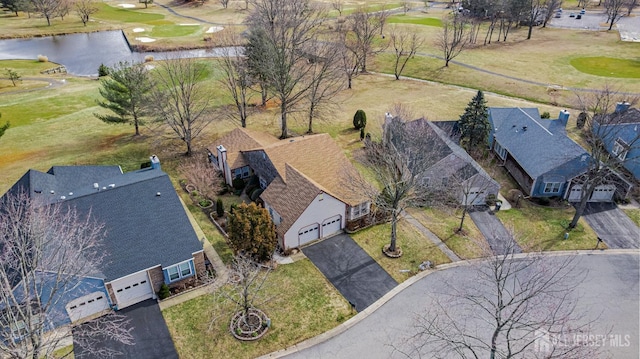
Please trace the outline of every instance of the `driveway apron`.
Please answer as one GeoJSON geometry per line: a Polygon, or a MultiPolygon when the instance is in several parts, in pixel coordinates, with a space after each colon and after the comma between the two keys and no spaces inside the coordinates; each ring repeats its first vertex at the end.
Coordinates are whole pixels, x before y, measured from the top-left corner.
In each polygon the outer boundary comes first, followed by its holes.
{"type": "MultiPolygon", "coordinates": [[[[499,219],[492,213],[487,210],[475,210],[468,213],[477,227],[486,239],[493,253],[497,255],[505,255],[508,248],[506,241],[512,237],[499,219]]],[[[516,253],[522,253],[521,249],[516,243],[513,252],[516,253]]]]}
{"type": "Polygon", "coordinates": [[[396,286],[397,282],[372,258],[346,234],[340,234],[302,249],[304,253],[346,299],[351,303],[355,310],[362,311],[396,286]]]}
{"type": "Polygon", "coordinates": [[[640,230],[629,218],[622,210],[612,203],[588,203],[583,215],[583,217],[596,233],[610,249],[635,249],[639,248],[640,236],[640,230]]]}
{"type": "MultiPolygon", "coordinates": [[[[134,345],[129,346],[104,338],[95,346],[113,349],[123,353],[122,358],[151,359],[178,359],[178,355],[167,327],[156,300],[150,299],[118,311],[118,314],[124,315],[129,321],[129,325],[132,329],[131,333],[133,336],[134,345]]],[[[74,353],[76,358],[89,359],[100,358],[89,353],[84,353],[75,346],[74,353]]],[[[86,330],[86,324],[73,328],[74,336],[77,331],[86,330]]]]}

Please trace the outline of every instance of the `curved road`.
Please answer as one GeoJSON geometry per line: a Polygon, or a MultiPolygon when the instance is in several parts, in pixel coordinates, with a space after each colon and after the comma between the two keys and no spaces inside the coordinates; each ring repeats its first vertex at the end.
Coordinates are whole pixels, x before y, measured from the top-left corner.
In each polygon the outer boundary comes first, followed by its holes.
{"type": "MultiPolygon", "coordinates": [[[[391,344],[400,345],[412,334],[413,318],[430,305],[430,296],[452,291],[449,283],[455,283],[458,287],[467,281],[473,281],[478,262],[474,264],[453,266],[424,276],[413,284],[398,292],[384,304],[377,303],[340,326],[331,331],[302,343],[287,351],[272,353],[264,358],[286,357],[291,359],[300,358],[407,358],[394,350],[391,344]]],[[[602,356],[610,355],[615,358],[638,358],[640,350],[639,341],[639,329],[640,297],[639,291],[640,271],[640,252],[636,251],[584,251],[577,254],[573,252],[554,255],[576,255],[576,272],[586,274],[586,278],[577,288],[575,295],[578,299],[577,310],[591,320],[597,319],[589,335],[606,335],[607,339],[600,346],[602,356]],[[618,344],[609,337],[622,338],[618,344]]]]}

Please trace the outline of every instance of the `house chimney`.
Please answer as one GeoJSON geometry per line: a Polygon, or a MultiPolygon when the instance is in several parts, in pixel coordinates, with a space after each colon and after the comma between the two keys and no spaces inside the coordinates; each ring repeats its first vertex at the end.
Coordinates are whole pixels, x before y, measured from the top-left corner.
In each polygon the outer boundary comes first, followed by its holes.
{"type": "Polygon", "coordinates": [[[220,145],[215,148],[217,148],[218,156],[218,165],[219,169],[223,172],[224,177],[227,184],[232,185],[231,168],[230,170],[229,165],[227,159],[227,152],[223,145],[220,145]]]}
{"type": "Polygon", "coordinates": [[[153,156],[150,156],[151,168],[160,170],[161,168],[160,162],[159,158],[155,155],[151,155],[153,156]]]}
{"type": "Polygon", "coordinates": [[[568,121],[570,115],[569,111],[566,110],[566,109],[560,111],[558,119],[566,128],[568,121]]]}
{"type": "Polygon", "coordinates": [[[619,102],[616,104],[615,113],[619,113],[619,114],[624,112],[630,108],[630,103],[623,101],[624,102],[619,102]]]}

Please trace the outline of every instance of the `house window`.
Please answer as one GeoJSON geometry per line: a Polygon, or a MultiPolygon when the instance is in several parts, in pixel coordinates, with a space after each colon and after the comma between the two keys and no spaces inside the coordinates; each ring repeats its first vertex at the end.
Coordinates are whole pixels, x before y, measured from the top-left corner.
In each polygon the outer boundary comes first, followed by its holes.
{"type": "Polygon", "coordinates": [[[420,184],[425,187],[428,187],[430,183],[430,178],[428,177],[424,177],[420,180],[420,184]]]}
{"type": "Polygon", "coordinates": [[[174,281],[190,276],[193,274],[189,261],[166,268],[169,280],[174,281]]]}
{"type": "Polygon", "coordinates": [[[266,189],[267,185],[267,181],[261,177],[259,177],[259,181],[261,189],[266,189]]]}
{"type": "Polygon", "coordinates": [[[495,145],[494,146],[494,152],[503,160],[507,159],[506,158],[507,152],[497,141],[494,141],[495,145]]]}
{"type": "Polygon", "coordinates": [[[555,182],[546,182],[545,185],[544,193],[558,193],[562,184],[563,183],[555,182]]]}
{"type": "Polygon", "coordinates": [[[370,208],[369,203],[370,202],[365,202],[358,205],[352,207],[351,218],[351,219],[355,219],[363,216],[369,213],[370,208]]]}
{"type": "Polygon", "coordinates": [[[613,146],[612,152],[619,160],[624,161],[626,158],[628,151],[628,146],[622,139],[618,138],[615,142],[613,146]]]}

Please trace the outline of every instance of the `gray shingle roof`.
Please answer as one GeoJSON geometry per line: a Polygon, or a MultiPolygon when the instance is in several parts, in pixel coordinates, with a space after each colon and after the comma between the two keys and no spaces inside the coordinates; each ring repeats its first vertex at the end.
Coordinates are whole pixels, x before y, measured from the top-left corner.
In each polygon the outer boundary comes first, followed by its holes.
{"type": "Polygon", "coordinates": [[[584,155],[588,156],[587,152],[579,145],[568,137],[563,124],[558,120],[547,120],[541,119],[537,108],[489,108],[489,118],[495,134],[496,140],[502,145],[533,179],[569,162],[574,163],[564,170],[566,175],[570,177],[582,173],[583,167],[575,159],[584,155]]]}
{"type": "Polygon", "coordinates": [[[122,174],[117,166],[99,168],[95,166],[78,166],[76,167],[56,167],[51,169],[48,175],[37,171],[31,170],[12,187],[21,186],[28,182],[31,189],[42,188],[41,193],[30,192],[33,198],[44,198],[50,203],[60,199],[61,193],[65,194],[65,201],[76,208],[81,215],[91,213],[92,218],[105,225],[106,237],[103,243],[106,259],[99,270],[105,275],[105,281],[110,281],[138,271],[159,265],[166,267],[190,259],[194,253],[202,250],[202,246],[190,222],[167,174],[160,170],[146,169],[122,174]],[[45,188],[55,188],[56,194],[52,196],[45,188]],[[93,183],[99,183],[99,190],[94,188],[93,183]],[[79,181],[74,185],[76,177],[79,181]]]}

